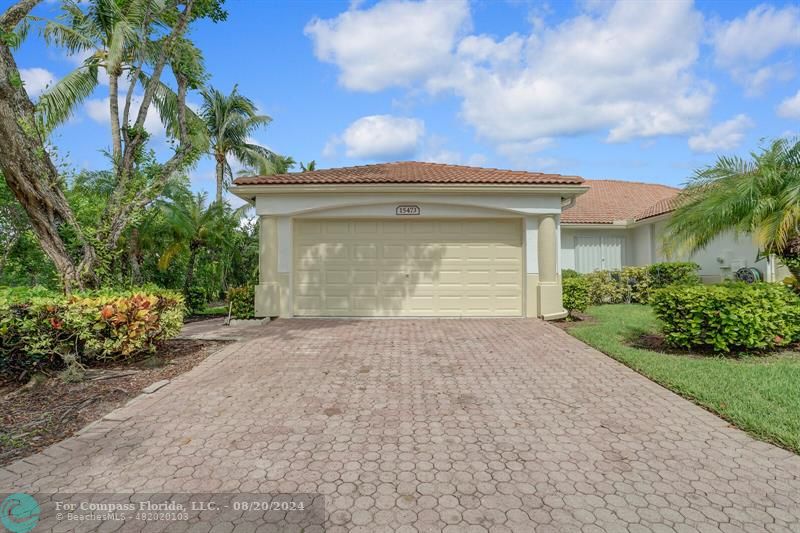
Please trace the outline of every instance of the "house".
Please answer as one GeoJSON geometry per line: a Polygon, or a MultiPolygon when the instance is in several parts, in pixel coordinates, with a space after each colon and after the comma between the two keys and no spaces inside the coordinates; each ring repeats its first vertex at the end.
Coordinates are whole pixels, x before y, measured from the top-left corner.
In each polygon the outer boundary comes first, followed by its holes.
{"type": "Polygon", "coordinates": [[[703,281],[711,283],[732,278],[737,270],[744,267],[755,267],[766,280],[779,280],[789,274],[768,259],[761,257],[750,236],[727,233],[712,241],[705,249],[689,256],[667,257],[661,246],[667,223],[675,207],[675,200],[680,190],[672,187],[656,184],[611,180],[585,180],[586,193],[576,198],[574,204],[565,208],[561,218],[561,267],[584,273],[605,269],[619,269],[626,266],[641,266],[669,260],[686,260],[698,263],[701,269],[699,273],[703,281]]]}
{"type": "Polygon", "coordinates": [[[563,317],[559,263],[561,209],[586,190],[582,177],[418,162],[400,162],[268,176],[236,178],[231,192],[253,204],[260,219],[260,278],[255,297],[256,316],[524,316],[554,319],[563,317]]]}
{"type": "MultiPolygon", "coordinates": [[[[379,317],[384,316],[521,316],[554,319],[565,317],[561,296],[561,267],[585,272],[648,264],[664,259],[658,244],[678,190],[659,185],[613,181],[588,181],[576,176],[416,162],[398,162],[277,175],[236,178],[232,192],[254,205],[260,221],[259,282],[255,289],[256,317],[327,316],[379,317]]],[[[690,259],[700,262],[707,280],[727,277],[740,266],[766,267],[750,242],[730,236],[690,259]]]]}

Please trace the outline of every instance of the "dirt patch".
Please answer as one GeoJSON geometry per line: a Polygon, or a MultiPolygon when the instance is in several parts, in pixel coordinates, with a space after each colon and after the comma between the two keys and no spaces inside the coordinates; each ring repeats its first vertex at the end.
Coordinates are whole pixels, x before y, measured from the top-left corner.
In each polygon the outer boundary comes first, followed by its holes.
{"type": "Polygon", "coordinates": [[[570,319],[562,319],[548,322],[551,324],[561,329],[566,331],[579,324],[590,324],[596,322],[595,318],[589,315],[576,312],[570,319]]]}
{"type": "Polygon", "coordinates": [[[174,340],[167,342],[155,358],[148,358],[124,365],[118,363],[90,370],[87,374],[87,379],[79,383],[65,383],[57,377],[46,378],[43,382],[31,387],[9,382],[0,382],[0,465],[4,465],[37,452],[54,443],[67,438],[87,424],[104,416],[140,393],[142,389],[155,382],[173,378],[189,370],[227,343],[218,341],[174,340]]]}

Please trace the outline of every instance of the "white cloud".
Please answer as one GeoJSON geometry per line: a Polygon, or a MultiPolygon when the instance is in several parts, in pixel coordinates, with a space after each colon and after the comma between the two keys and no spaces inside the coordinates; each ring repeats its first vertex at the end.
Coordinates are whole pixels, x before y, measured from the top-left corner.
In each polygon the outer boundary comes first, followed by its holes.
{"type": "Polygon", "coordinates": [[[705,133],[696,135],[689,138],[688,143],[691,150],[695,152],[714,152],[734,149],[739,146],[744,138],[745,131],[754,125],[751,119],[744,114],[740,114],[733,118],[718,124],[705,133]]]}
{"type": "Polygon", "coordinates": [[[29,97],[33,99],[37,98],[43,93],[45,89],[52,85],[56,80],[55,75],[46,69],[35,67],[33,68],[25,68],[19,69],[19,73],[29,97]]]}
{"type": "Polygon", "coordinates": [[[314,42],[316,56],[322,61],[336,64],[340,69],[340,83],[349,89],[375,91],[394,85],[407,85],[430,74],[447,65],[458,34],[469,24],[469,7],[465,0],[440,1],[436,0],[410,1],[389,0],[360,11],[357,2],[347,11],[332,19],[314,19],[304,29],[314,42]]]}
{"type": "Polygon", "coordinates": [[[702,17],[688,1],[655,3],[620,2],[599,13],[585,13],[527,37],[515,65],[510,50],[519,48],[518,40],[513,36],[499,42],[483,39],[479,48],[481,56],[489,58],[483,64],[476,62],[474,51],[459,47],[458,64],[450,74],[432,79],[428,86],[434,91],[450,88],[463,98],[462,115],[484,137],[499,143],[526,143],[543,137],[609,130],[608,141],[615,142],[633,138],[686,133],[694,128],[705,116],[711,104],[712,87],[695,79],[690,72],[698,57],[698,45],[702,29],[702,17]]]}
{"type": "Polygon", "coordinates": [[[731,66],[741,61],[756,62],[766,59],[781,48],[792,46],[800,46],[800,8],[792,5],[777,10],[774,6],[763,4],[752,9],[743,17],[737,18],[722,25],[714,32],[713,41],[717,60],[721,65],[731,66]]]}
{"type": "Polygon", "coordinates": [[[424,135],[425,129],[423,121],[411,118],[397,117],[390,115],[373,115],[363,117],[353,122],[341,135],[341,142],[345,145],[346,156],[358,159],[384,160],[391,159],[400,159],[412,156],[417,150],[424,135]]]}
{"type": "Polygon", "coordinates": [[[764,65],[763,62],[782,49],[800,46],[800,7],[789,5],[781,9],[763,4],[750,10],[746,15],[718,25],[713,34],[712,41],[715,52],[715,60],[718,65],[730,71],[734,80],[745,86],[748,95],[760,94],[771,80],[785,81],[794,77],[794,69],[787,62],[764,65]]]}
{"type": "Polygon", "coordinates": [[[800,89],[795,95],[782,101],[778,107],[777,112],[779,116],[786,118],[791,118],[800,119],[800,89]]]}
{"type": "MultiPolygon", "coordinates": [[[[110,97],[88,100],[85,104],[85,108],[88,115],[95,122],[106,125],[110,127],[110,111],[109,107],[110,97]]],[[[165,129],[155,108],[151,105],[147,114],[144,125],[145,130],[153,136],[161,136],[165,135],[165,129]]],[[[142,101],[142,96],[135,96],[132,98],[131,113],[131,121],[135,120],[140,105],[142,101]]],[[[121,110],[125,103],[124,98],[120,97],[118,102],[121,110]]]]}
{"type": "Polygon", "coordinates": [[[453,46],[454,39],[469,17],[465,9],[450,15],[447,36],[428,43],[431,24],[442,19],[430,13],[448,6],[463,5],[446,2],[383,2],[368,10],[344,13],[331,21],[313,21],[306,29],[315,41],[318,57],[340,66],[342,83],[350,89],[374,91],[391,86],[404,86],[417,82],[432,93],[453,92],[462,99],[461,116],[483,138],[500,145],[524,145],[547,137],[605,131],[611,143],[637,138],[689,133],[705,121],[712,102],[713,86],[694,77],[692,71],[698,57],[704,19],[689,0],[669,2],[626,2],[582,6],[585,11],[557,25],[548,27],[540,20],[531,35],[512,34],[498,39],[485,35],[466,36],[453,46]],[[417,27],[426,28],[423,37],[418,37],[417,27]],[[409,50],[414,50],[413,59],[408,59],[409,50]]]}

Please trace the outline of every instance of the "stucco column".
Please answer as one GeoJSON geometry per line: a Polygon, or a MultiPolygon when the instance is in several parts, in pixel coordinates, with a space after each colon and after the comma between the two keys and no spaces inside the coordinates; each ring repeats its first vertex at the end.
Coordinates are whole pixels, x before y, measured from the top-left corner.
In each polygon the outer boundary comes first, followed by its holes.
{"type": "Polygon", "coordinates": [[[259,245],[259,283],[255,288],[255,316],[260,317],[276,317],[280,315],[280,288],[278,272],[278,234],[276,218],[271,216],[260,216],[259,245]]]}
{"type": "Polygon", "coordinates": [[[538,292],[539,316],[547,320],[552,320],[562,318],[567,314],[562,305],[562,287],[557,273],[558,255],[560,251],[558,247],[558,229],[555,215],[544,215],[539,219],[538,236],[538,255],[539,283],[538,292]]]}
{"type": "Polygon", "coordinates": [[[557,282],[557,248],[556,225],[555,216],[551,215],[540,217],[538,236],[538,255],[540,282],[557,282]]]}

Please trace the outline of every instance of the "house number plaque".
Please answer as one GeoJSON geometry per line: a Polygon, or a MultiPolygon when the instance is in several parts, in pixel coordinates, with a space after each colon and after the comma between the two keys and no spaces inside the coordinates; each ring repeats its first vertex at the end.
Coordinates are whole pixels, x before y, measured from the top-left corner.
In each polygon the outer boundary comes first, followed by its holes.
{"type": "Polygon", "coordinates": [[[419,205],[398,205],[396,208],[396,215],[420,215],[421,211],[419,205]]]}

